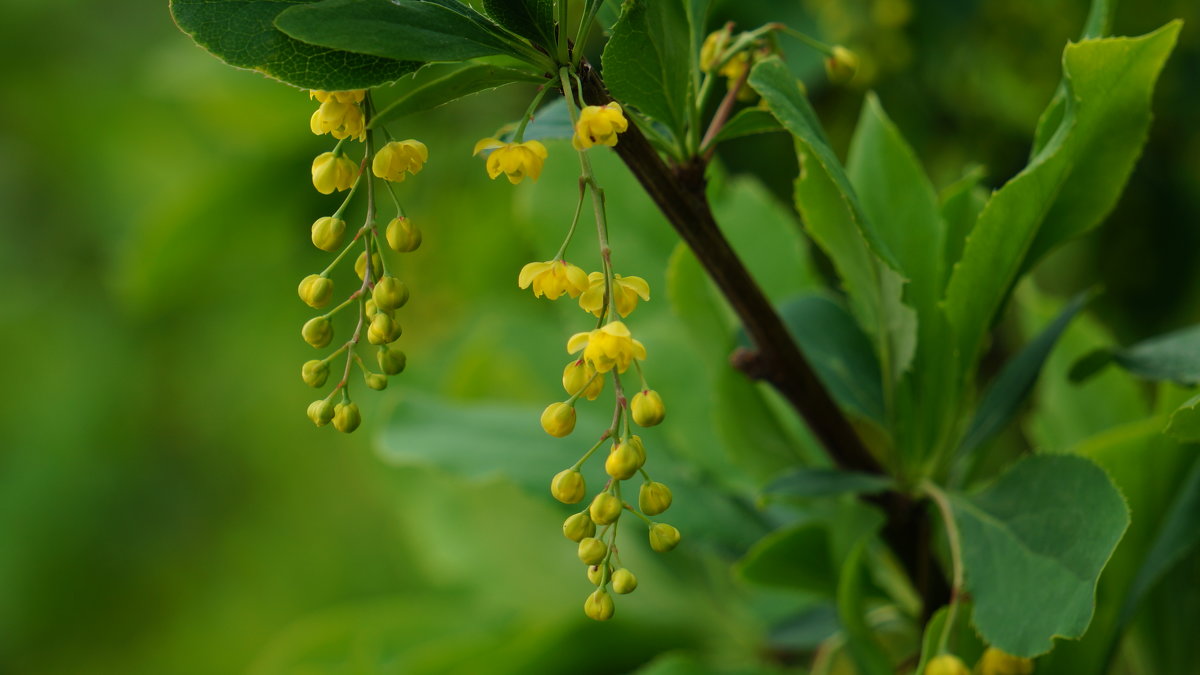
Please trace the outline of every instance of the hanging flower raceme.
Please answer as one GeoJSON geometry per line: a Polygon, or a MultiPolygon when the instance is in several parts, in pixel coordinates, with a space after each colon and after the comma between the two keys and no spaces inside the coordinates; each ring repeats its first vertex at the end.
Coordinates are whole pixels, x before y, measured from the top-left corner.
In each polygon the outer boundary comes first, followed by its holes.
{"type": "Polygon", "coordinates": [[[535,140],[518,143],[506,143],[494,138],[485,138],[476,143],[473,155],[490,150],[486,163],[486,168],[490,178],[494,179],[503,173],[513,185],[519,183],[527,176],[536,181],[540,175],[548,154],[543,144],[535,140]]]}
{"type": "Polygon", "coordinates": [[[579,297],[588,287],[588,277],[581,268],[561,260],[553,260],[542,262],[532,262],[525,265],[520,272],[518,282],[520,288],[525,289],[531,286],[535,297],[544,297],[553,301],[565,293],[572,298],[579,297]]]}
{"type": "MultiPolygon", "coordinates": [[[[643,278],[634,276],[626,277],[616,274],[613,280],[614,305],[620,316],[626,317],[636,308],[639,299],[649,301],[649,285],[643,278]]],[[[592,272],[588,277],[589,284],[587,290],[580,295],[579,300],[580,307],[598,317],[602,314],[606,286],[604,274],[600,272],[592,272]]]]}
{"type": "Polygon", "coordinates": [[[584,360],[594,367],[598,373],[606,373],[615,368],[618,373],[624,373],[628,368],[634,359],[642,360],[646,359],[646,350],[642,343],[632,338],[632,334],[622,321],[614,321],[594,330],[575,334],[568,340],[567,350],[571,355],[582,351],[584,360]]]}
{"type": "Polygon", "coordinates": [[[428,151],[426,146],[419,141],[411,139],[403,141],[393,141],[388,143],[376,153],[372,165],[372,169],[375,176],[393,182],[402,182],[408,174],[414,175],[420,172],[428,158],[428,151]]]}
{"type": "Polygon", "coordinates": [[[575,131],[572,142],[576,150],[584,150],[595,145],[616,146],[618,139],[618,134],[627,131],[628,123],[619,104],[615,102],[611,102],[605,106],[587,106],[582,109],[578,120],[574,127],[575,131]]]}

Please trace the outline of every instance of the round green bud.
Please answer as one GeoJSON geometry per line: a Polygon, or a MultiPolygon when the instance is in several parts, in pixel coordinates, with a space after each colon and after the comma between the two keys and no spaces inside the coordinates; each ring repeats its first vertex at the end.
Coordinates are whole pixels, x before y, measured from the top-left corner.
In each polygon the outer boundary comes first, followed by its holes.
{"type": "Polygon", "coordinates": [[[607,525],[617,520],[621,514],[623,506],[620,499],[610,493],[602,492],[594,498],[589,508],[589,513],[592,520],[598,525],[607,525]]]}
{"type": "Polygon", "coordinates": [[[372,298],[379,309],[389,311],[402,307],[409,300],[409,292],[406,285],[397,278],[391,275],[385,275],[375,285],[372,298]]]}
{"type": "Polygon", "coordinates": [[[378,312],[371,321],[367,334],[368,340],[371,344],[379,345],[391,343],[398,339],[402,335],[402,330],[398,322],[388,314],[384,312],[378,312]]]}
{"type": "Polygon", "coordinates": [[[581,561],[588,565],[599,565],[604,559],[607,554],[607,546],[601,541],[593,537],[586,537],[579,542],[578,551],[578,556],[581,561]]]}
{"type": "Polygon", "coordinates": [[[639,491],[639,508],[645,515],[652,516],[660,514],[668,509],[672,502],[672,494],[670,489],[663,483],[651,481],[643,483],[639,491]]]}
{"type": "MultiPolygon", "coordinates": [[[[372,253],[371,264],[371,275],[373,279],[379,278],[382,274],[382,261],[378,252],[372,253]]],[[[366,270],[366,253],[365,251],[360,254],[355,263],[355,272],[360,280],[365,280],[366,270]]]]}
{"type": "Polygon", "coordinates": [[[331,342],[333,335],[333,329],[331,321],[326,316],[319,316],[313,318],[306,322],[302,328],[302,337],[309,344],[315,348],[322,348],[326,346],[331,342]]]}
{"type": "Polygon", "coordinates": [[[668,552],[675,548],[678,544],[680,540],[680,533],[676,528],[668,524],[662,523],[654,523],[651,527],[649,533],[649,537],[651,548],[657,552],[663,553],[668,552]]]}
{"type": "Polygon", "coordinates": [[[596,529],[595,525],[586,512],[572,515],[565,520],[563,526],[563,533],[566,538],[576,542],[580,542],[585,538],[594,536],[596,529]]]}
{"type": "Polygon", "coordinates": [[[345,220],[326,216],[316,220],[311,229],[311,238],[314,245],[321,250],[332,252],[340,246],[346,226],[345,220]]]}
{"type": "Polygon", "coordinates": [[[629,594],[637,588],[637,579],[635,575],[627,569],[621,568],[614,571],[611,578],[613,591],[619,594],[629,594]]]}
{"type": "Polygon", "coordinates": [[[392,346],[381,346],[377,353],[377,360],[380,367],[383,372],[388,375],[396,375],[404,371],[406,364],[406,356],[404,352],[392,346]]]}
{"type": "Polygon", "coordinates": [[[305,384],[318,389],[326,383],[329,373],[328,365],[323,361],[314,359],[304,363],[302,367],[302,378],[305,384]]]}
{"type": "Polygon", "coordinates": [[[304,278],[299,285],[298,292],[300,298],[312,308],[321,308],[329,304],[333,293],[333,283],[331,279],[316,274],[312,274],[304,278]]]}
{"type": "Polygon", "coordinates": [[[563,503],[570,504],[577,503],[582,500],[586,493],[586,488],[583,475],[579,471],[572,469],[565,469],[553,477],[551,485],[551,492],[555,499],[563,503]]]}
{"type": "Polygon", "coordinates": [[[308,417],[312,420],[315,425],[319,427],[327,425],[333,419],[335,412],[333,403],[327,399],[322,399],[311,402],[307,410],[308,417]]]}
{"type": "Polygon", "coordinates": [[[659,394],[653,390],[643,390],[634,395],[631,401],[630,406],[634,422],[643,427],[649,427],[657,425],[662,422],[665,415],[665,407],[659,394]]]}
{"type": "Polygon", "coordinates": [[[398,217],[389,222],[386,231],[386,238],[390,247],[397,252],[411,252],[417,249],[422,242],[422,236],[420,231],[407,217],[398,217]]]}
{"type": "Polygon", "coordinates": [[[333,421],[333,426],[339,431],[345,433],[350,433],[357,429],[361,422],[361,417],[357,404],[352,402],[348,403],[338,403],[335,407],[333,421]]]}
{"type": "Polygon", "coordinates": [[[976,671],[981,675],[1030,675],[1033,671],[1033,663],[1030,659],[1014,656],[994,647],[988,647],[976,664],[976,671]]]}
{"type": "Polygon", "coordinates": [[[542,414],[540,419],[542,427],[548,434],[559,438],[567,436],[573,431],[576,421],[576,412],[572,406],[562,402],[557,402],[549,405],[542,414]]]}
{"type": "Polygon", "coordinates": [[[644,460],[629,442],[619,443],[613,447],[605,463],[605,469],[608,474],[618,480],[627,480],[636,474],[644,460]]]}
{"type": "Polygon", "coordinates": [[[970,675],[970,671],[965,664],[959,657],[949,654],[942,654],[935,657],[928,662],[923,675],[970,675]]]}
{"type": "Polygon", "coordinates": [[[829,80],[836,84],[844,84],[853,79],[858,67],[858,58],[853,52],[840,45],[835,45],[832,49],[832,55],[825,60],[825,67],[829,80]]]}
{"type": "Polygon", "coordinates": [[[614,604],[610,595],[603,589],[598,589],[589,596],[585,602],[584,610],[586,615],[593,620],[602,621],[607,621],[614,615],[614,604]]]}
{"type": "Polygon", "coordinates": [[[388,378],[384,375],[376,373],[369,373],[364,376],[366,385],[370,388],[378,391],[386,389],[388,385],[388,378]]]}
{"type": "Polygon", "coordinates": [[[369,299],[365,302],[364,307],[365,315],[368,321],[372,320],[378,312],[378,307],[373,299],[369,299]]]}
{"type": "Polygon", "coordinates": [[[605,566],[599,565],[592,565],[587,568],[586,574],[589,581],[595,586],[601,586],[604,581],[604,570],[605,566]]]}

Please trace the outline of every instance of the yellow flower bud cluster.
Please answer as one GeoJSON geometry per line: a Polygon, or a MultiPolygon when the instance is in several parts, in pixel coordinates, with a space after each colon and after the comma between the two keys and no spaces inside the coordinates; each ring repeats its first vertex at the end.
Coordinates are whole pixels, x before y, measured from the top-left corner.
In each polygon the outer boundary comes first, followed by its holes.
{"type": "Polygon", "coordinates": [[[1011,655],[995,647],[988,647],[977,661],[973,670],[969,669],[959,656],[946,653],[937,655],[926,664],[923,675],[1032,675],[1034,668],[1032,660],[1011,655]]]}
{"type": "Polygon", "coordinates": [[[398,212],[381,232],[375,206],[376,177],[394,184],[420,172],[428,158],[428,148],[417,140],[391,141],[377,149],[374,131],[368,129],[373,102],[365,90],[335,92],[313,91],[309,94],[322,104],[309,121],[315,134],[330,134],[340,141],[333,149],[318,156],[312,164],[313,185],[324,194],[350,190],[339,208],[332,215],[319,217],[310,228],[311,242],[318,249],[337,255],[324,271],[306,276],[297,288],[300,299],[312,309],[325,309],[334,302],[334,270],[356,247],[362,249],[353,265],[360,283],[338,305],[304,322],[300,336],[316,350],[334,346],[336,316],[349,308],[354,321],[348,339],[323,358],[307,360],[302,366],[302,381],[314,388],[325,387],[333,371],[337,380],[326,397],[309,403],[307,414],[316,426],[330,425],[347,434],[361,425],[361,412],[350,396],[350,373],[356,363],[368,388],[381,391],[388,386],[389,377],[404,372],[407,355],[395,345],[403,332],[396,314],[409,300],[409,287],[389,271],[382,255],[385,245],[398,252],[412,252],[420,246],[422,233],[404,214],[393,189],[385,182],[398,212]],[[347,223],[343,216],[356,193],[363,189],[368,193],[366,222],[348,235],[347,223]],[[377,372],[356,352],[364,341],[376,347],[377,372]],[[365,152],[360,162],[351,159],[342,147],[347,140],[363,142],[365,152]],[[344,356],[344,365],[334,366],[333,361],[344,356]],[[359,170],[370,164],[371,175],[359,170]]]}

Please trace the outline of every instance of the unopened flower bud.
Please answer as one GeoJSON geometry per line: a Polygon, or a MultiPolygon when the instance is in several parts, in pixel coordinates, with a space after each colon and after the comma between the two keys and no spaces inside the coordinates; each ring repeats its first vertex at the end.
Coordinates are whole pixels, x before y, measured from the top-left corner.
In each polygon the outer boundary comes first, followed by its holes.
{"type": "Polygon", "coordinates": [[[607,554],[607,546],[601,541],[593,537],[586,537],[579,542],[578,552],[578,556],[581,561],[588,565],[599,565],[604,559],[607,554]]]}
{"type": "Polygon", "coordinates": [[[327,216],[316,219],[311,229],[311,238],[314,245],[318,248],[325,251],[335,251],[341,244],[346,226],[345,220],[327,216]]]}
{"type": "Polygon", "coordinates": [[[713,72],[719,63],[720,58],[728,44],[732,33],[728,27],[723,28],[708,35],[702,44],[699,63],[701,71],[706,73],[713,72]]]}
{"type": "Polygon", "coordinates": [[[351,402],[347,403],[338,403],[335,407],[333,422],[333,426],[339,431],[345,433],[350,433],[357,429],[361,422],[361,417],[357,404],[351,402]]]}
{"type": "Polygon", "coordinates": [[[1030,659],[1014,656],[994,647],[988,647],[985,651],[976,665],[976,671],[981,675],[1030,675],[1033,671],[1033,663],[1030,659]]]}
{"type": "Polygon", "coordinates": [[[825,60],[825,67],[829,80],[836,84],[845,84],[853,78],[858,68],[858,58],[853,52],[840,45],[835,45],[832,49],[832,55],[825,60]]]}
{"type": "Polygon", "coordinates": [[[680,540],[680,533],[676,528],[668,524],[662,523],[654,523],[651,527],[649,533],[649,537],[651,548],[657,552],[663,553],[668,552],[675,548],[678,544],[680,540]]]}
{"type": "Polygon", "coordinates": [[[411,252],[417,249],[422,243],[422,235],[419,229],[406,217],[399,217],[390,221],[386,230],[386,238],[390,247],[397,252],[411,252]]]}
{"type": "Polygon", "coordinates": [[[352,187],[358,175],[358,164],[348,157],[341,155],[336,155],[332,152],[325,152],[315,158],[312,165],[312,181],[315,188],[323,194],[332,194],[335,190],[344,191],[352,187]]]}
{"type": "Polygon", "coordinates": [[[607,525],[615,521],[619,518],[623,507],[620,499],[614,495],[606,492],[596,495],[589,508],[589,513],[592,520],[599,525],[607,525]]]}
{"type": "Polygon", "coordinates": [[[580,542],[585,538],[594,536],[596,529],[595,525],[586,512],[582,513],[577,513],[569,517],[564,521],[563,528],[563,533],[566,538],[576,542],[580,542]]]}
{"type": "Polygon", "coordinates": [[[377,353],[377,360],[380,367],[383,372],[388,375],[396,375],[404,371],[406,364],[406,356],[404,352],[392,346],[381,346],[377,353]]]}
{"type": "Polygon", "coordinates": [[[560,472],[552,478],[551,492],[555,499],[563,503],[570,504],[577,503],[582,500],[586,492],[584,477],[580,472],[574,469],[567,469],[560,472]]]}
{"type": "Polygon", "coordinates": [[[596,377],[596,370],[582,358],[567,364],[563,372],[563,387],[569,395],[574,395],[583,390],[581,395],[589,400],[595,400],[602,391],[604,383],[604,377],[596,377]]]}
{"type": "Polygon", "coordinates": [[[576,413],[573,407],[563,402],[557,402],[549,405],[543,412],[541,416],[541,425],[548,434],[560,438],[568,435],[574,430],[576,419],[576,413]]]}
{"type": "Polygon", "coordinates": [[[619,594],[628,594],[635,590],[637,586],[637,579],[635,575],[627,569],[621,568],[614,571],[611,578],[613,591],[619,594]]]}
{"type": "Polygon", "coordinates": [[[365,382],[368,387],[374,390],[383,390],[387,388],[388,384],[388,378],[384,375],[376,373],[369,373],[364,376],[365,382]]]}
{"type": "Polygon", "coordinates": [[[948,654],[942,654],[935,657],[928,662],[923,675],[970,675],[970,671],[960,658],[954,655],[948,654]]]}
{"type": "Polygon", "coordinates": [[[328,365],[323,361],[314,359],[304,363],[302,367],[302,378],[305,383],[311,387],[318,388],[324,385],[327,380],[329,373],[328,365]]]}
{"type": "Polygon", "coordinates": [[[331,342],[333,335],[333,329],[331,321],[326,316],[319,316],[313,318],[306,322],[302,328],[302,337],[309,344],[315,348],[322,348],[326,346],[331,342]]]}
{"type": "Polygon", "coordinates": [[[607,621],[614,615],[614,604],[610,595],[603,589],[597,589],[586,599],[584,610],[586,615],[593,620],[602,621],[607,621]]]}
{"type": "MultiPolygon", "coordinates": [[[[377,279],[381,277],[382,273],[382,261],[378,253],[374,252],[371,258],[371,275],[372,279],[377,279]]],[[[366,270],[366,254],[364,250],[355,261],[355,272],[360,280],[365,280],[366,270]]]]}
{"type": "Polygon", "coordinates": [[[665,407],[659,394],[653,390],[644,390],[635,394],[631,401],[630,406],[633,419],[640,427],[651,427],[661,423],[665,415],[665,407]]]}
{"type": "Polygon", "coordinates": [[[618,480],[626,480],[635,475],[644,462],[644,456],[640,456],[630,442],[623,442],[616,445],[611,451],[605,463],[605,469],[608,474],[618,480]]]}
{"type": "Polygon", "coordinates": [[[369,326],[367,335],[368,341],[372,344],[379,345],[388,344],[395,341],[401,336],[402,332],[401,326],[393,317],[386,313],[381,311],[376,313],[369,326]]]}
{"type": "Polygon", "coordinates": [[[601,565],[592,565],[587,568],[586,575],[589,581],[595,586],[601,586],[604,581],[605,566],[601,565]]]}
{"type": "Polygon", "coordinates": [[[364,304],[364,309],[365,315],[368,321],[372,320],[377,312],[379,311],[374,299],[368,299],[364,304]]]}
{"type": "Polygon", "coordinates": [[[409,300],[409,292],[407,286],[397,278],[391,275],[383,275],[374,287],[372,297],[378,309],[385,311],[390,311],[402,307],[409,300]]]}
{"type": "Polygon", "coordinates": [[[319,427],[326,425],[333,419],[335,411],[333,402],[327,399],[322,399],[311,402],[307,410],[308,417],[312,420],[315,425],[319,427]]]}
{"type": "Polygon", "coordinates": [[[639,508],[645,515],[652,516],[657,515],[667,510],[672,502],[672,494],[670,489],[663,483],[651,481],[643,483],[639,491],[639,508]]]}
{"type": "Polygon", "coordinates": [[[298,292],[300,298],[311,307],[318,308],[326,306],[331,301],[333,290],[333,280],[315,273],[304,278],[299,285],[298,292]]]}

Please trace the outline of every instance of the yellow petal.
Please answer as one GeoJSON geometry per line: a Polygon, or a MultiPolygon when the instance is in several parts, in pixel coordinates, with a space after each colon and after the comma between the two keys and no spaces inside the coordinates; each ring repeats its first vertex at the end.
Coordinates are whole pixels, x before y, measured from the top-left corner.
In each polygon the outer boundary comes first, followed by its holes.
{"type": "Polygon", "coordinates": [[[581,350],[588,344],[591,333],[589,332],[583,332],[575,334],[568,339],[567,348],[568,353],[573,354],[581,350]]]}
{"type": "Polygon", "coordinates": [[[640,360],[645,360],[647,356],[646,350],[643,344],[637,340],[632,340],[634,357],[640,360]]]}
{"type": "Polygon", "coordinates": [[[497,177],[503,172],[501,167],[500,156],[493,152],[487,159],[486,164],[486,169],[491,179],[495,179],[497,177]]]}
{"type": "MultiPolygon", "coordinates": [[[[410,139],[400,142],[415,151],[420,158],[422,163],[428,161],[428,150],[426,145],[421,142],[414,139],[410,139]]],[[[478,143],[476,146],[478,153],[478,143]]]]}
{"type": "Polygon", "coordinates": [[[618,281],[622,285],[639,296],[644,300],[648,301],[650,299],[649,292],[649,287],[647,282],[643,278],[635,276],[620,277],[618,281]]]}
{"type": "Polygon", "coordinates": [[[519,278],[518,282],[521,289],[527,288],[533,282],[534,278],[542,274],[551,267],[552,262],[532,262],[523,266],[519,274],[519,278]]]}
{"type": "Polygon", "coordinates": [[[505,146],[506,144],[494,138],[484,138],[477,142],[475,146],[472,155],[476,155],[485,150],[490,150],[505,146]]]}
{"type": "Polygon", "coordinates": [[[547,151],[544,145],[538,141],[533,140],[522,143],[521,146],[522,146],[544,160],[548,155],[547,151]]]}

